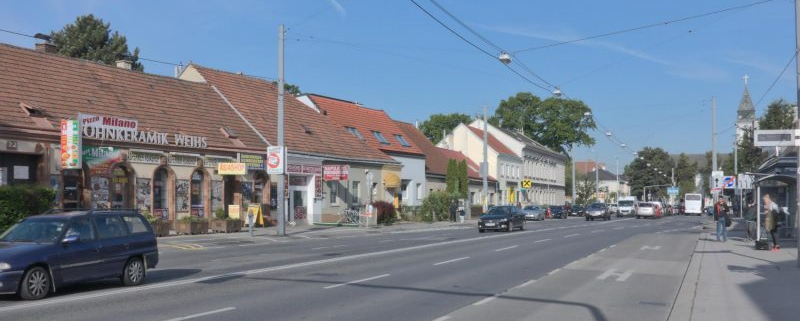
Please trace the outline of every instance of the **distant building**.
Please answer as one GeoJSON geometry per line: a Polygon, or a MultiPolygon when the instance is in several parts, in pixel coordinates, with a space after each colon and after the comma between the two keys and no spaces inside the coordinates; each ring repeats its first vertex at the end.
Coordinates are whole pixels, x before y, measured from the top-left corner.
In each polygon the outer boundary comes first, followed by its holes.
{"type": "Polygon", "coordinates": [[[741,141],[743,138],[745,133],[748,129],[757,128],[755,113],[755,109],[750,96],[748,88],[748,82],[749,76],[746,75],[743,77],[744,81],[744,91],[737,110],[736,135],[737,141],[741,141]]]}

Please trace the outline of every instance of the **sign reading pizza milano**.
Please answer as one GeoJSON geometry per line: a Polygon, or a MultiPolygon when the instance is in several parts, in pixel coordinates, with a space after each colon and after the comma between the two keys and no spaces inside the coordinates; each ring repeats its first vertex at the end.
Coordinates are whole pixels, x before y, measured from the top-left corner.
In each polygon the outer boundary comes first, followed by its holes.
{"type": "Polygon", "coordinates": [[[111,116],[102,116],[87,114],[79,114],[82,137],[99,140],[108,140],[149,144],[158,145],[172,145],[180,147],[199,148],[207,148],[208,146],[206,137],[179,134],[174,134],[171,136],[167,133],[163,133],[155,131],[138,131],[138,120],[111,116]]]}

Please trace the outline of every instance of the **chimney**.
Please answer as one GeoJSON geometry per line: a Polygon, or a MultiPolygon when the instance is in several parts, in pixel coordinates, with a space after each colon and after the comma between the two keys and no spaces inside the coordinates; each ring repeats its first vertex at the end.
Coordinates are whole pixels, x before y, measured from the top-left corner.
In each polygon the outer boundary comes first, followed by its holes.
{"type": "Polygon", "coordinates": [[[119,68],[128,70],[132,70],[132,62],[127,60],[117,60],[116,62],[116,66],[119,68]]]}
{"type": "Polygon", "coordinates": [[[58,47],[53,44],[48,42],[43,42],[45,43],[36,43],[35,46],[35,50],[39,52],[47,53],[51,53],[53,54],[57,53],[58,47]]]}

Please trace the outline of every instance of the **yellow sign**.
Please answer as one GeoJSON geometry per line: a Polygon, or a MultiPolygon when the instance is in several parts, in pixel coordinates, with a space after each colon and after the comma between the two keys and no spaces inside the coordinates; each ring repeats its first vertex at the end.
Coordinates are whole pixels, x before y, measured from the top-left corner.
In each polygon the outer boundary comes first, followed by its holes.
{"type": "Polygon", "coordinates": [[[247,171],[247,167],[246,163],[218,163],[217,170],[219,175],[245,175],[247,171]]]}
{"type": "Polygon", "coordinates": [[[523,189],[531,189],[532,187],[532,181],[528,179],[524,180],[523,180],[521,184],[523,189]]]}
{"type": "Polygon", "coordinates": [[[513,204],[517,202],[515,202],[515,197],[516,195],[513,188],[509,188],[508,191],[508,200],[509,204],[513,204]]]}
{"type": "Polygon", "coordinates": [[[264,226],[264,220],[263,215],[261,209],[262,208],[261,204],[250,204],[248,207],[248,218],[252,213],[253,217],[253,221],[255,224],[259,224],[263,226],[264,226]]]}
{"type": "Polygon", "coordinates": [[[241,214],[241,210],[240,205],[228,205],[228,216],[231,218],[236,219],[240,219],[241,214]]]}

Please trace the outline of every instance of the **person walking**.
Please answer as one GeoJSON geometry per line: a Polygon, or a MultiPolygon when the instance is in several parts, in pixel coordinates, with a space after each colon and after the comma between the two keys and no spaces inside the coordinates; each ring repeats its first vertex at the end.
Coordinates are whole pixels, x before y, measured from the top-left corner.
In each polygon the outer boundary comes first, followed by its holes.
{"type": "Polygon", "coordinates": [[[777,239],[775,233],[777,229],[777,216],[780,211],[778,205],[773,202],[769,194],[765,194],[762,198],[764,202],[765,218],[765,228],[770,234],[772,238],[773,242],[773,246],[772,251],[779,251],[781,246],[777,243],[777,239]]]}
{"type": "Polygon", "coordinates": [[[456,213],[458,209],[458,204],[457,206],[456,200],[453,200],[450,205],[449,211],[450,217],[450,222],[456,222],[456,213]]]}
{"type": "Polygon", "coordinates": [[[715,205],[714,218],[717,223],[716,236],[716,240],[720,241],[721,238],[723,243],[727,241],[727,228],[726,221],[729,219],[728,214],[729,210],[729,206],[727,205],[723,196],[720,196],[718,201],[715,205]]]}

